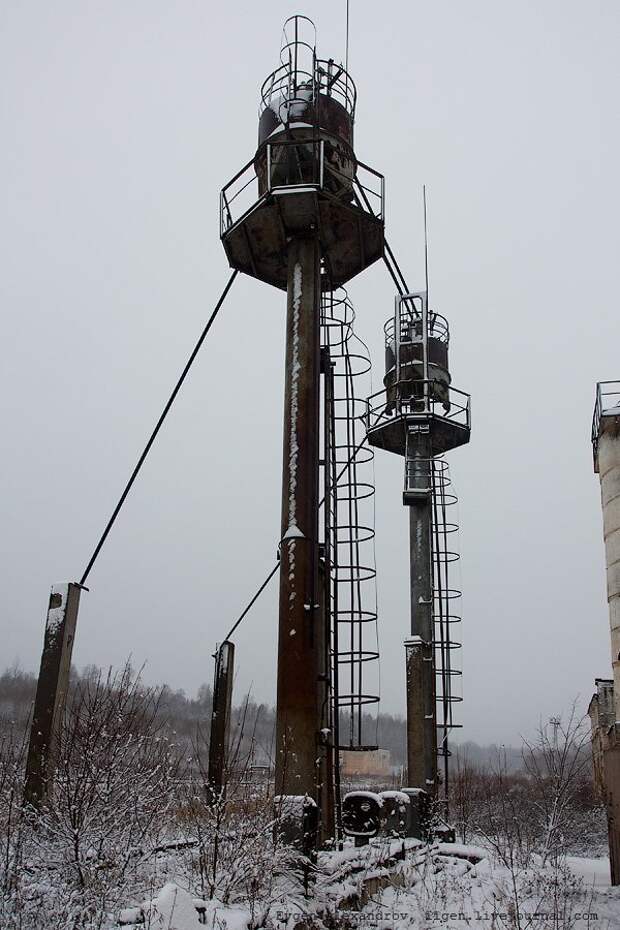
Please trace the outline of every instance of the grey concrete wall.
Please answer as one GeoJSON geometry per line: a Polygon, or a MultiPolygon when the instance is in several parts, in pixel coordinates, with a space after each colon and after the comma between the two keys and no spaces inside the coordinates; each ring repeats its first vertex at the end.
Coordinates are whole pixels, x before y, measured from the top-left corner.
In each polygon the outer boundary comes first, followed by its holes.
{"type": "Polygon", "coordinates": [[[607,590],[610,626],[615,708],[615,720],[620,722],[620,430],[618,426],[619,417],[608,417],[602,416],[598,449],[598,464],[600,478],[606,560],[607,590]]]}

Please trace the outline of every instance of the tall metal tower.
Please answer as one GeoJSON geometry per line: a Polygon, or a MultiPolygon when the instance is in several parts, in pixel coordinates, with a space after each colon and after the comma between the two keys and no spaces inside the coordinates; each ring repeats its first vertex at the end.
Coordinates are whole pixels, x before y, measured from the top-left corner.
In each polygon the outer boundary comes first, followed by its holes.
{"type": "Polygon", "coordinates": [[[449,325],[443,316],[428,310],[427,291],[397,296],[394,316],[385,324],[386,369],[384,390],[367,399],[367,433],[370,444],[405,457],[403,504],[409,508],[410,532],[410,586],[411,618],[410,635],[405,641],[406,659],[407,746],[408,786],[423,789],[436,798],[438,786],[438,755],[444,759],[444,784],[447,780],[450,730],[454,727],[453,704],[460,699],[452,685],[459,673],[452,653],[459,647],[451,627],[460,620],[452,606],[459,594],[448,578],[450,564],[459,556],[449,539],[458,526],[449,516],[449,505],[457,500],[451,490],[448,467],[443,454],[470,441],[470,396],[452,387],[448,364],[449,325]]]}
{"type": "Polygon", "coordinates": [[[334,753],[333,726],[325,725],[332,680],[330,650],[333,634],[325,595],[326,557],[319,535],[320,486],[329,487],[328,472],[320,483],[320,449],[324,447],[323,466],[327,459],[329,440],[322,441],[321,411],[328,408],[331,376],[329,353],[321,359],[321,300],[329,302],[328,295],[384,255],[383,177],[358,161],[352,148],[356,95],[354,83],[342,66],[317,56],[314,25],[304,16],[295,16],[286,21],[279,67],[268,76],[261,89],[257,152],[226,186],[221,193],[221,239],[231,266],[287,292],[287,302],[277,697],[276,794],[283,796],[307,796],[317,801],[326,821],[330,819],[334,753]]]}

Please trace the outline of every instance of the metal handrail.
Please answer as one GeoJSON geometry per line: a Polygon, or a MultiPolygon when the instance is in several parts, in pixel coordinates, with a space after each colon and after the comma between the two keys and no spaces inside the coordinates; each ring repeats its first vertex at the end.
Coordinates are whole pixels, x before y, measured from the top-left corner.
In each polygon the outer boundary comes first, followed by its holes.
{"type": "Polygon", "coordinates": [[[220,237],[251,213],[276,191],[295,190],[320,190],[324,197],[337,201],[339,196],[327,190],[325,182],[327,177],[340,177],[349,183],[353,192],[362,193],[362,197],[356,196],[356,204],[350,203],[351,209],[359,209],[379,220],[384,219],[385,190],[384,177],[374,169],[360,161],[355,160],[355,174],[350,178],[333,167],[325,157],[324,140],[309,140],[287,139],[265,143],[267,166],[267,190],[236,216],[232,206],[254,181],[258,182],[256,156],[246,163],[222,189],[220,193],[220,237]],[[293,184],[273,184],[271,176],[271,166],[273,162],[273,153],[275,149],[289,146],[298,147],[307,150],[308,146],[315,146],[316,150],[313,161],[313,175],[310,181],[301,180],[293,184]],[[364,174],[368,174],[379,182],[377,187],[373,188],[364,174]],[[378,202],[374,208],[366,195],[369,194],[378,202]]]}
{"type": "MultiPolygon", "coordinates": [[[[429,330],[428,334],[429,338],[435,338],[445,343],[449,343],[449,326],[448,321],[445,317],[438,313],[429,313],[429,330]]],[[[408,336],[409,328],[415,320],[421,320],[421,311],[418,316],[410,312],[409,314],[401,315],[401,343],[411,341],[408,336]]],[[[393,347],[395,343],[395,334],[396,324],[395,317],[391,316],[386,322],[384,326],[385,342],[386,347],[393,347]]],[[[410,295],[406,295],[402,302],[404,303],[410,295]]]]}
{"type": "Polygon", "coordinates": [[[471,408],[471,396],[451,386],[448,386],[448,410],[446,410],[444,400],[432,397],[432,388],[437,382],[445,392],[446,384],[430,379],[425,382],[422,378],[415,381],[407,380],[396,382],[390,389],[390,393],[394,392],[394,401],[390,404],[387,388],[375,393],[366,399],[366,423],[367,431],[401,416],[421,418],[430,415],[453,422],[464,428],[470,428],[471,408]],[[429,389],[423,392],[427,400],[423,403],[421,398],[403,399],[399,390],[400,384],[409,386],[413,383],[429,389]]]}
{"type": "Polygon", "coordinates": [[[316,102],[318,94],[336,98],[350,115],[354,118],[357,93],[353,80],[343,67],[331,60],[315,59],[312,72],[303,68],[295,67],[293,61],[286,62],[269,74],[261,87],[260,93],[259,116],[268,108],[273,109],[273,101],[280,99],[279,110],[284,103],[289,107],[296,103],[316,102]],[[311,91],[311,97],[300,96],[300,92],[311,91]]]}
{"type": "Polygon", "coordinates": [[[593,457],[595,470],[597,466],[598,445],[600,436],[600,423],[602,416],[612,413],[617,406],[618,411],[616,415],[620,416],[620,380],[611,380],[597,382],[595,404],[593,413],[591,439],[593,448],[593,457]],[[615,398],[615,404],[605,404],[603,398],[615,398]],[[613,390],[603,390],[608,386],[612,386],[613,390]]]}

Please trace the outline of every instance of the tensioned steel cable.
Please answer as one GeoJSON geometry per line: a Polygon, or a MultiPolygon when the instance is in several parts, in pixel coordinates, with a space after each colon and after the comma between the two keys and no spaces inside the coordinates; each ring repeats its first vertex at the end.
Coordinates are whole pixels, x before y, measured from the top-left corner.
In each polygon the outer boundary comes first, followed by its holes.
{"type": "Polygon", "coordinates": [[[92,568],[108,536],[136,479],[160,430],[201,347],[239,271],[234,269],[187,362],[185,367],[172,392],[154,429],[136,465],[93,553],[79,582],[80,586],[84,586],[92,568]]]}
{"type": "MultiPolygon", "coordinates": [[[[277,561],[275,565],[241,614],[227,635],[224,641],[228,640],[238,627],[267,585],[279,568],[281,562],[277,561]]],[[[365,437],[355,448],[350,458],[336,477],[336,486],[340,479],[351,465],[366,441],[365,437]]],[[[319,503],[318,507],[319,511],[325,502],[324,496],[319,503]]]]}
{"type": "Polygon", "coordinates": [[[228,641],[259,597],[279,568],[279,560],[270,572],[267,577],[241,614],[228,633],[224,641],[228,641]]]}

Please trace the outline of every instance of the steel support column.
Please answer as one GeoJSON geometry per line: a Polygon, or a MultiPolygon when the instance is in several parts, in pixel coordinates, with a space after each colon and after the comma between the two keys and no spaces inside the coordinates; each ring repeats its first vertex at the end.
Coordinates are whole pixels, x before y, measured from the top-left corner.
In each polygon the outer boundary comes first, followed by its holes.
{"type": "Polygon", "coordinates": [[[317,799],[320,811],[320,843],[324,844],[335,837],[335,770],[334,721],[332,699],[333,689],[331,662],[332,544],[332,481],[331,442],[333,403],[333,370],[328,347],[321,347],[320,369],[322,380],[323,448],[322,454],[323,492],[324,505],[323,512],[323,534],[324,542],[322,555],[319,561],[319,594],[320,612],[316,620],[316,628],[320,631],[318,688],[320,741],[319,789],[317,799]]]}
{"type": "Polygon", "coordinates": [[[406,641],[407,739],[408,786],[422,788],[434,797],[437,786],[436,712],[433,613],[432,487],[430,434],[428,430],[411,431],[407,438],[406,477],[406,500],[409,507],[410,523],[410,584],[411,606],[411,638],[406,641]]]}
{"type": "Polygon", "coordinates": [[[286,361],[284,421],[279,627],[277,687],[276,794],[317,797],[317,767],[319,726],[318,683],[322,637],[317,632],[320,615],[318,592],[318,479],[320,392],[320,313],[319,250],[316,236],[294,239],[289,242],[286,361]]]}

